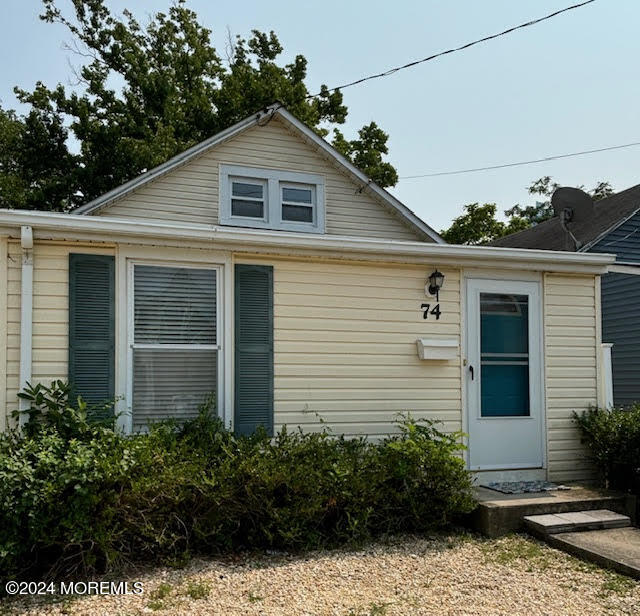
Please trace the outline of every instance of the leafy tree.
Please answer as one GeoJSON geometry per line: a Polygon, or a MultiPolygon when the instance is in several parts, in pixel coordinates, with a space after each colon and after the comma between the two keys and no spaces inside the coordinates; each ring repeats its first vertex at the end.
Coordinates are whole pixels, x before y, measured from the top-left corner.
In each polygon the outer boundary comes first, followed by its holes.
{"type": "MultiPolygon", "coordinates": [[[[23,166],[13,164],[0,168],[3,203],[13,206],[63,210],[94,198],[278,100],[299,119],[324,137],[328,135],[332,125],[344,123],[348,112],[341,93],[322,86],[319,95],[311,98],[306,86],[307,60],[300,54],[289,64],[277,63],[283,49],[275,33],[254,31],[248,39],[237,37],[229,43],[225,60],[221,58],[211,40],[211,31],[199,24],[196,13],[185,6],[185,0],[179,0],[165,12],[156,12],[143,27],[128,9],[120,17],[112,14],[103,0],[69,0],[70,11],[64,13],[57,0],[43,0],[43,21],[65,25],[73,37],[70,49],[77,53],[83,64],[74,71],[78,82],[71,89],[60,84],[51,89],[39,81],[32,92],[15,88],[20,101],[27,104],[49,133],[41,135],[42,152],[58,149],[58,155],[48,164],[32,169],[33,175],[23,173],[23,166]],[[74,156],[66,150],[67,131],[79,144],[79,154],[74,156]],[[31,196],[29,189],[34,179],[39,185],[56,187],[31,196]],[[60,190],[59,177],[66,177],[66,190],[60,190]]],[[[387,136],[374,122],[360,130],[358,139],[347,142],[339,132],[335,136],[336,147],[382,186],[394,185],[398,178],[394,168],[381,158],[387,153],[387,136]]],[[[16,143],[12,121],[27,122],[9,113],[7,132],[0,140],[16,143]]]]}
{"type": "Polygon", "coordinates": [[[69,153],[66,144],[68,134],[59,117],[49,106],[43,104],[40,108],[34,108],[27,115],[19,116],[13,111],[0,108],[0,208],[53,209],[68,209],[73,200],[76,189],[73,176],[75,157],[69,153]]]}
{"type": "Polygon", "coordinates": [[[519,217],[513,217],[508,224],[495,219],[497,208],[495,203],[488,203],[481,205],[477,203],[464,205],[464,214],[456,218],[448,229],[441,231],[442,236],[449,244],[465,244],[474,245],[483,244],[508,234],[514,233],[530,226],[525,220],[519,217]]]}
{"type": "MultiPolygon", "coordinates": [[[[495,219],[497,208],[495,204],[488,204],[480,205],[476,203],[465,205],[463,214],[455,219],[448,229],[441,231],[441,236],[450,244],[469,244],[473,245],[487,243],[499,238],[528,228],[553,217],[554,213],[551,204],[551,195],[560,185],[549,176],[545,176],[531,183],[528,189],[529,194],[545,197],[547,199],[532,206],[522,206],[518,204],[504,211],[507,223],[495,219]]],[[[589,193],[595,202],[613,194],[613,189],[609,182],[600,181],[589,193]]]]}
{"type": "Polygon", "coordinates": [[[387,143],[388,135],[379,128],[374,121],[359,130],[359,139],[347,141],[338,129],[334,129],[334,135],[333,144],[339,152],[352,161],[362,171],[382,186],[394,186],[398,180],[398,175],[394,167],[390,163],[382,161],[382,155],[388,153],[387,143]]]}

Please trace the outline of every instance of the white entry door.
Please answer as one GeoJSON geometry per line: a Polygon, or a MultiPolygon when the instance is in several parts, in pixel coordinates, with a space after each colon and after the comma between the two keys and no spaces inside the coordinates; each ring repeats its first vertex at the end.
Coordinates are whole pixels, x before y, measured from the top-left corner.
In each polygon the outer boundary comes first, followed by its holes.
{"type": "Polygon", "coordinates": [[[542,379],[542,345],[540,288],[538,283],[501,280],[467,279],[467,356],[466,375],[468,410],[469,458],[471,470],[531,469],[543,467],[544,444],[543,421],[544,411],[542,379]]]}

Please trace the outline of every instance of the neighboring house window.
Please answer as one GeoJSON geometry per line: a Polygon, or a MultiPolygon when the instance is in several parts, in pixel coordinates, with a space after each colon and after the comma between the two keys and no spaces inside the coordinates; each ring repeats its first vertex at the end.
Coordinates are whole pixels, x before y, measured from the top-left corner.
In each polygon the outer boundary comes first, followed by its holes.
{"type": "Polygon", "coordinates": [[[195,417],[201,404],[210,396],[217,397],[221,347],[219,343],[218,269],[186,266],[166,266],[135,264],[133,268],[132,281],[133,300],[130,309],[130,363],[132,426],[134,432],[146,429],[151,423],[170,418],[183,420],[195,417]]]}
{"type": "Polygon", "coordinates": [[[324,179],[319,175],[267,169],[260,169],[227,165],[220,165],[220,223],[226,225],[289,231],[324,233],[325,227],[324,179]]]}

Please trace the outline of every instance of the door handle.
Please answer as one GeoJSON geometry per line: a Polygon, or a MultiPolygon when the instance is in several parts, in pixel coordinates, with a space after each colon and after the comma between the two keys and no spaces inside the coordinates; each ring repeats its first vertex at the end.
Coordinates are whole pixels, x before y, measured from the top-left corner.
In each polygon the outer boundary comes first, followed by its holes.
{"type": "Polygon", "coordinates": [[[469,365],[469,370],[471,375],[471,379],[474,380],[474,369],[472,365],[469,365]]]}

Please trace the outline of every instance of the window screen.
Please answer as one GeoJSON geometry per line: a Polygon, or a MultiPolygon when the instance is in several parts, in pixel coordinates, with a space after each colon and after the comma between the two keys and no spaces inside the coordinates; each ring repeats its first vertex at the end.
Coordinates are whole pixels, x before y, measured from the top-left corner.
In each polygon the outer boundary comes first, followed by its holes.
{"type": "Polygon", "coordinates": [[[281,185],[282,196],[282,221],[313,223],[314,205],[315,200],[314,193],[314,189],[312,186],[298,185],[281,185]]]}
{"type": "Polygon", "coordinates": [[[243,181],[234,180],[232,183],[232,189],[231,212],[233,216],[264,219],[265,214],[265,199],[266,187],[264,182],[260,181],[242,180],[243,181]]]}
{"type": "Polygon", "coordinates": [[[208,396],[216,393],[219,349],[217,342],[217,270],[180,267],[168,267],[136,265],[134,269],[133,394],[133,431],[146,428],[152,422],[170,418],[182,420],[196,416],[199,407],[208,396]]]}

